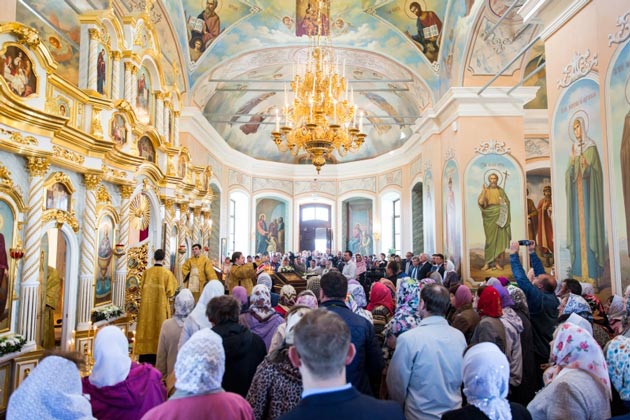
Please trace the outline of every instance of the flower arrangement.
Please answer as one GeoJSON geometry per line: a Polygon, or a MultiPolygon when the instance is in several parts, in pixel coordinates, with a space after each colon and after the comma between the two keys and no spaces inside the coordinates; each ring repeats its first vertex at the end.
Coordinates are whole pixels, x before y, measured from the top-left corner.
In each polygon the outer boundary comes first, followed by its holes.
{"type": "Polygon", "coordinates": [[[92,311],[91,318],[92,322],[107,321],[118,317],[123,315],[123,310],[119,307],[115,305],[111,304],[106,306],[96,308],[92,311]]]}
{"type": "Polygon", "coordinates": [[[282,266],[279,268],[279,272],[294,272],[294,268],[291,266],[282,266]]]}
{"type": "Polygon", "coordinates": [[[26,342],[25,338],[21,335],[17,334],[11,334],[0,338],[0,356],[3,356],[7,354],[20,351],[26,342]]]}

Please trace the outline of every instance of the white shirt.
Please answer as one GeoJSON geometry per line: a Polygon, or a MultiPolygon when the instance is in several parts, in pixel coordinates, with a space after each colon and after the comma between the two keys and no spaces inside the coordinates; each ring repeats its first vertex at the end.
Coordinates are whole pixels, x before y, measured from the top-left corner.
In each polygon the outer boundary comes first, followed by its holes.
{"type": "Polygon", "coordinates": [[[352,260],[350,260],[346,262],[345,263],[342,273],[348,280],[355,279],[356,275],[356,263],[352,260]]]}

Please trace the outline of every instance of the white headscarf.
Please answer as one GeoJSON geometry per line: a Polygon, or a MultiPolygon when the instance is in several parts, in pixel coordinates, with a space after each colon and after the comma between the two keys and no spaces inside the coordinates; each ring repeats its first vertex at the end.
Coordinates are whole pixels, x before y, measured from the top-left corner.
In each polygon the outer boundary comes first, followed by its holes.
{"type": "Polygon", "coordinates": [[[211,328],[212,326],[206,315],[206,308],[208,303],[212,298],[224,295],[224,287],[220,281],[216,280],[212,280],[206,284],[198,301],[197,304],[190,314],[189,317],[193,319],[201,328],[211,328]]]}
{"type": "Polygon", "coordinates": [[[445,265],[445,273],[450,272],[455,272],[455,268],[454,263],[450,260],[447,259],[445,265]]]}
{"type": "Polygon", "coordinates": [[[269,274],[265,272],[263,272],[257,276],[257,285],[260,284],[266,285],[268,289],[271,293],[272,287],[272,280],[269,274]]]}
{"type": "Polygon", "coordinates": [[[192,294],[189,289],[182,289],[175,298],[174,306],[175,312],[173,316],[179,326],[183,326],[184,319],[188,316],[195,306],[194,302],[194,298],[192,294]]]}
{"type": "Polygon", "coordinates": [[[576,325],[582,328],[588,332],[592,336],[593,336],[593,332],[591,323],[586,319],[574,312],[572,312],[565,322],[568,322],[576,325]]]}
{"type": "Polygon", "coordinates": [[[129,373],[131,366],[131,361],[129,354],[128,341],[124,334],[118,327],[112,326],[108,326],[98,331],[94,344],[94,367],[89,377],[89,382],[93,385],[99,388],[115,385],[125,380],[129,373]]]}
{"type": "Polygon", "coordinates": [[[74,363],[64,358],[56,356],[50,356],[41,360],[39,364],[11,395],[8,405],[7,420],[37,419],[42,420],[93,420],[91,405],[89,401],[82,393],[82,385],[79,371],[74,363]]]}
{"type": "Polygon", "coordinates": [[[311,312],[312,308],[308,308],[304,307],[306,308],[301,308],[296,310],[292,312],[287,316],[286,325],[285,340],[286,344],[290,345],[294,345],[294,330],[297,323],[301,320],[303,316],[310,312],[311,312]]]}
{"type": "Polygon", "coordinates": [[[206,393],[220,389],[225,369],[225,354],[221,337],[209,328],[205,328],[194,333],[188,341],[183,345],[179,351],[174,368],[176,378],[176,382],[175,386],[177,390],[196,395],[206,393]]]}
{"type": "Polygon", "coordinates": [[[507,397],[509,389],[510,366],[506,357],[494,343],[484,342],[475,345],[468,350],[464,356],[463,363],[463,371],[464,393],[468,399],[468,403],[476,407],[492,420],[511,420],[512,416],[510,406],[507,397]]]}

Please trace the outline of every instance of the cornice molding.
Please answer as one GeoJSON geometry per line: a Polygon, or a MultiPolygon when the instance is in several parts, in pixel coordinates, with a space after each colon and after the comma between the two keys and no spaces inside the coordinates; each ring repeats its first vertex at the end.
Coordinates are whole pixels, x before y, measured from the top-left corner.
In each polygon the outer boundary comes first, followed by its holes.
{"type": "Polygon", "coordinates": [[[519,10],[518,13],[522,16],[524,24],[542,23],[543,27],[540,35],[542,40],[546,40],[551,36],[563,25],[592,0],[527,0],[519,10]]]}

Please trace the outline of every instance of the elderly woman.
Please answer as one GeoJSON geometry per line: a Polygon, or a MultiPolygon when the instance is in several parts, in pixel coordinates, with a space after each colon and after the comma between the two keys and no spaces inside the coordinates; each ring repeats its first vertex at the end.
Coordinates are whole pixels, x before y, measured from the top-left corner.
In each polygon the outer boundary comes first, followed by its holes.
{"type": "Polygon", "coordinates": [[[244,314],[240,315],[239,322],[250,329],[253,333],[258,335],[265,343],[266,349],[268,352],[273,336],[277,329],[284,321],[283,317],[276,313],[271,306],[269,289],[264,285],[260,284],[254,287],[250,299],[250,309],[244,314]]]}
{"type": "Polygon", "coordinates": [[[128,341],[124,334],[118,327],[108,326],[98,331],[94,344],[94,367],[90,375],[82,379],[83,392],[89,395],[94,416],[100,420],[110,419],[114,420],[125,419],[134,420],[142,418],[145,413],[166,400],[166,390],[162,382],[162,375],[159,371],[148,364],[139,364],[131,360],[128,354],[128,341]]]}
{"type": "Polygon", "coordinates": [[[365,289],[359,284],[348,284],[348,300],[347,304],[354,313],[360,315],[368,320],[373,324],[373,317],[371,312],[365,309],[367,305],[367,301],[365,293],[365,289]]]}
{"type": "Polygon", "coordinates": [[[16,390],[10,396],[6,418],[12,420],[37,419],[41,420],[56,419],[79,420],[94,420],[89,400],[83,395],[79,369],[74,361],[53,354],[41,360],[37,366],[24,380],[16,390]]]}
{"type": "Polygon", "coordinates": [[[160,333],[158,344],[156,367],[161,373],[170,391],[171,385],[174,385],[174,379],[173,370],[177,354],[179,341],[185,320],[194,307],[194,298],[189,289],[182,289],[175,298],[175,312],[172,318],[163,322],[160,333]]]}
{"type": "Polygon", "coordinates": [[[586,301],[584,297],[572,293],[568,293],[563,299],[559,307],[559,322],[565,322],[568,316],[572,314],[578,315],[584,319],[589,323],[591,335],[592,335],[603,350],[610,337],[604,328],[600,325],[593,322],[594,319],[591,305],[586,301]]]}
{"type": "Polygon", "coordinates": [[[296,407],[300,402],[302,390],[302,379],[299,369],[293,366],[288,357],[288,349],[293,343],[293,332],[295,326],[304,315],[312,310],[308,307],[296,305],[292,307],[287,316],[286,327],[286,336],[281,346],[267,356],[258,368],[252,382],[247,398],[253,409],[257,420],[269,420],[277,418],[296,407]]]}
{"type": "Polygon", "coordinates": [[[568,322],[559,326],[554,334],[554,339],[551,346],[551,359],[552,365],[545,373],[544,377],[546,385],[527,406],[534,420],[540,419],[559,420],[569,419],[573,420],[586,419],[597,420],[610,418],[610,408],[611,390],[607,366],[602,350],[590,334],[584,329],[568,322]]]}
{"type": "MultiPolygon", "coordinates": [[[[286,321],[279,326],[274,334],[270,345],[268,351],[269,355],[270,354],[284,345],[286,332],[287,325],[286,321]]],[[[309,290],[303,290],[298,296],[295,306],[305,306],[311,309],[318,309],[318,302],[314,294],[309,290]]],[[[289,313],[292,311],[289,309],[289,313]]]]}
{"type": "Polygon", "coordinates": [[[464,334],[466,340],[469,345],[475,329],[479,323],[480,319],[479,315],[473,308],[472,304],[473,298],[471,290],[465,285],[459,285],[454,295],[453,303],[452,303],[455,308],[455,312],[452,319],[451,326],[459,330],[464,334]]]}
{"type": "Polygon", "coordinates": [[[224,288],[220,281],[216,280],[212,280],[206,284],[195,307],[185,321],[178,345],[179,348],[196,332],[203,328],[213,328],[206,315],[207,304],[215,297],[224,295],[224,288]]]}
{"type": "Polygon", "coordinates": [[[416,327],[420,323],[421,319],[419,311],[420,293],[421,289],[420,284],[417,280],[407,277],[400,282],[395,312],[392,318],[385,327],[383,334],[385,338],[383,348],[384,356],[387,361],[391,360],[396,344],[397,337],[401,334],[416,327]]]}
{"type": "Polygon", "coordinates": [[[512,307],[521,320],[523,327],[520,337],[523,363],[522,380],[520,385],[512,390],[511,400],[520,404],[527,405],[534,397],[535,393],[539,388],[539,369],[535,362],[533,342],[533,330],[529,315],[529,311],[525,294],[518,286],[508,285],[507,288],[514,303],[512,307]]]}
{"type": "Polygon", "coordinates": [[[277,306],[279,301],[280,295],[277,293],[273,292],[273,281],[268,273],[263,272],[258,275],[257,280],[257,284],[263,284],[267,287],[270,292],[271,302],[272,307],[277,306]]]}
{"type": "Polygon", "coordinates": [[[303,305],[311,308],[312,309],[318,309],[318,300],[316,295],[312,291],[307,289],[299,293],[296,301],[296,305],[303,305]]]}
{"type": "Polygon", "coordinates": [[[366,309],[372,313],[372,314],[375,333],[380,347],[384,345],[385,338],[383,334],[385,327],[392,317],[394,312],[394,302],[389,288],[381,282],[377,282],[372,285],[370,293],[370,301],[366,309]]]}
{"type": "Polygon", "coordinates": [[[480,316],[480,321],[475,330],[471,339],[471,344],[477,344],[483,342],[490,342],[496,344],[504,354],[506,350],[506,333],[505,328],[500,318],[503,314],[500,295],[495,288],[488,286],[481,286],[477,292],[479,297],[477,305],[477,310],[480,316]]]}
{"type": "Polygon", "coordinates": [[[274,307],[274,310],[283,317],[286,317],[288,311],[295,303],[297,297],[297,293],[294,287],[287,284],[281,288],[279,301],[277,306],[274,307]]]}
{"type": "Polygon", "coordinates": [[[225,355],[220,337],[208,329],[202,329],[195,333],[180,349],[175,366],[176,380],[176,392],[168,401],[146,413],[142,420],[186,420],[190,419],[209,420],[215,419],[230,420],[253,420],[254,416],[250,406],[240,395],[225,391],[221,388],[221,384],[225,369],[225,355]]]}
{"type": "Polygon", "coordinates": [[[247,290],[243,287],[241,286],[237,286],[232,289],[232,296],[238,300],[241,306],[240,309],[240,313],[245,313],[249,307],[249,299],[247,294],[247,290]]]}
{"type": "Polygon", "coordinates": [[[608,343],[605,352],[608,371],[613,388],[613,398],[611,406],[611,410],[613,416],[626,414],[630,412],[630,339],[623,336],[617,336],[608,343]]]}
{"type": "Polygon", "coordinates": [[[525,407],[519,404],[509,402],[507,398],[509,387],[510,370],[506,357],[495,344],[484,342],[473,346],[465,353],[462,366],[464,387],[463,391],[467,399],[468,405],[462,408],[443,413],[442,420],[460,420],[479,419],[502,420],[510,419],[519,420],[529,420],[531,416],[525,407]]]}

